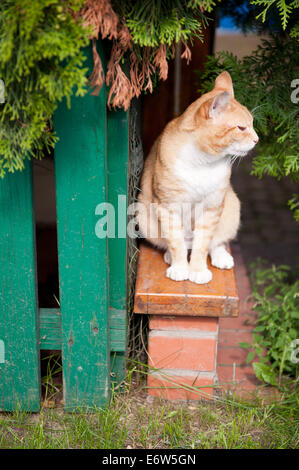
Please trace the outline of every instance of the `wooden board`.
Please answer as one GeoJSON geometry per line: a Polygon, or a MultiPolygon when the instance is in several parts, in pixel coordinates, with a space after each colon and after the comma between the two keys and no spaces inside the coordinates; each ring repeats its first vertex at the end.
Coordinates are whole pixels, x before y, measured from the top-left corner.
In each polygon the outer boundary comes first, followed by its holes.
{"type": "Polygon", "coordinates": [[[115,213],[115,237],[108,238],[109,280],[109,306],[111,354],[111,376],[114,382],[119,383],[125,378],[125,355],[127,343],[127,339],[126,334],[118,335],[118,343],[117,356],[115,353],[117,349],[111,347],[115,339],[114,333],[116,325],[113,319],[117,317],[118,321],[120,320],[124,327],[126,333],[127,327],[127,237],[126,231],[127,221],[128,166],[129,148],[129,131],[128,127],[129,117],[129,113],[122,110],[116,111],[107,111],[107,190],[108,202],[113,206],[115,213]]]}
{"type": "MultiPolygon", "coordinates": [[[[73,410],[79,407],[105,406],[108,402],[110,390],[110,354],[108,312],[108,249],[107,238],[100,239],[96,235],[95,227],[99,218],[96,214],[97,204],[107,201],[106,182],[106,120],[105,87],[103,87],[99,96],[88,95],[72,99],[70,110],[65,103],[61,104],[55,114],[54,125],[60,139],[55,148],[55,162],[57,209],[59,269],[60,285],[60,304],[62,316],[62,350],[65,410],[73,410]]],[[[91,72],[93,64],[91,48],[88,48],[88,63],[91,72]]]]}
{"type": "MultiPolygon", "coordinates": [[[[59,309],[51,308],[42,308],[39,310],[40,326],[40,349],[45,350],[62,350],[62,324],[61,313],[59,309]]],[[[124,345],[126,341],[127,324],[126,316],[122,310],[109,309],[109,324],[110,346],[111,356],[114,357],[115,353],[124,353],[124,345]]]]}
{"type": "Polygon", "coordinates": [[[168,266],[164,261],[162,252],[146,244],[141,244],[140,249],[136,287],[134,312],[144,314],[161,314],[222,317],[237,316],[239,303],[234,270],[223,270],[212,267],[209,263],[209,268],[213,272],[213,277],[212,281],[204,285],[200,285],[187,281],[176,282],[166,277],[166,270],[168,266]]]}
{"type": "Polygon", "coordinates": [[[25,170],[14,174],[7,174],[0,182],[0,263],[1,268],[0,295],[0,340],[2,351],[0,359],[0,411],[24,410],[29,411],[38,411],[40,407],[40,363],[37,307],[35,234],[33,214],[32,179],[32,164],[27,162],[25,170]]]}
{"type": "Polygon", "coordinates": [[[113,205],[115,213],[115,237],[108,238],[109,256],[109,296],[110,308],[122,309],[126,309],[126,281],[127,259],[127,239],[126,235],[127,219],[128,161],[129,144],[128,123],[128,112],[120,111],[107,111],[107,190],[108,202],[113,205]]]}

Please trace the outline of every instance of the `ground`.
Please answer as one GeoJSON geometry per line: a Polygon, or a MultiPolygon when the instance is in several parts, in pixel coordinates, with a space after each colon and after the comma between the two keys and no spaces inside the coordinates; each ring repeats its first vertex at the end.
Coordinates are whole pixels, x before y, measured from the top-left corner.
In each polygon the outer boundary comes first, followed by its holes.
{"type": "Polygon", "coordinates": [[[175,403],[147,397],[145,391],[139,391],[131,384],[126,391],[116,396],[107,410],[95,410],[91,413],[63,413],[62,408],[50,409],[43,408],[40,414],[15,413],[11,414],[0,414],[0,448],[62,448],[135,449],[159,449],[250,448],[298,448],[298,416],[287,401],[279,405],[272,404],[239,402],[230,397],[223,397],[213,402],[188,402],[175,403]]]}

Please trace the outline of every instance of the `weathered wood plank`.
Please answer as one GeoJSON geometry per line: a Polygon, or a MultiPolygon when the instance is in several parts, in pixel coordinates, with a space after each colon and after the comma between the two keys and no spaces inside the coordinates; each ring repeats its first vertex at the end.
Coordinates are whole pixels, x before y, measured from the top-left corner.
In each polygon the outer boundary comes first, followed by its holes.
{"type": "MultiPolygon", "coordinates": [[[[71,110],[63,102],[55,114],[55,129],[60,139],[55,150],[55,160],[58,236],[58,246],[60,285],[60,302],[62,317],[62,349],[65,410],[72,410],[79,406],[91,407],[105,405],[109,397],[110,383],[110,350],[108,330],[108,306],[107,239],[98,239],[95,232],[97,219],[95,212],[96,206],[106,200],[106,117],[105,86],[98,96],[88,95],[82,98],[73,98],[71,110]]],[[[91,48],[88,48],[88,65],[91,71],[93,65],[91,48]]]]}
{"type": "MultiPolygon", "coordinates": [[[[120,111],[107,111],[107,179],[108,201],[114,207],[115,213],[115,237],[108,238],[109,266],[109,304],[111,313],[115,309],[124,312],[124,323],[125,332],[127,329],[126,315],[127,301],[126,297],[127,293],[126,280],[127,282],[127,235],[126,231],[127,219],[128,166],[129,150],[129,131],[128,127],[129,117],[129,112],[120,111]]],[[[111,322],[110,327],[111,351],[114,353],[111,356],[111,367],[112,377],[118,381],[123,381],[125,373],[125,356],[127,337],[123,334],[115,333],[111,322]],[[116,357],[115,351],[120,352],[116,357]]],[[[109,317],[113,323],[113,314],[109,317]]]]}
{"type": "MultiPolygon", "coordinates": [[[[62,350],[62,323],[60,309],[52,309],[40,308],[40,349],[45,350],[51,349],[54,350],[62,350]]],[[[120,353],[125,353],[125,346],[127,331],[126,310],[121,310],[109,309],[109,320],[110,342],[110,350],[113,357],[115,352],[120,353]]],[[[0,358],[1,356],[1,343],[0,345],[0,358]]]]}
{"type": "Polygon", "coordinates": [[[0,181],[0,267],[1,271],[0,294],[0,340],[2,347],[2,354],[0,354],[0,410],[12,411],[18,409],[29,411],[38,411],[40,407],[40,366],[38,326],[36,277],[35,231],[33,213],[32,178],[32,164],[27,161],[25,171],[6,175],[4,179],[0,181]]]}
{"type": "Polygon", "coordinates": [[[108,243],[109,249],[109,300],[111,308],[122,309],[126,309],[126,281],[127,259],[127,236],[126,232],[127,220],[127,201],[128,157],[129,146],[128,139],[128,112],[120,111],[108,111],[107,116],[107,193],[109,203],[113,205],[115,212],[115,237],[109,237],[108,243]]]}
{"type": "Polygon", "coordinates": [[[187,281],[176,282],[166,277],[166,273],[167,266],[163,259],[162,252],[146,244],[141,244],[138,266],[135,299],[134,312],[143,314],[162,314],[200,316],[222,317],[237,316],[239,309],[239,301],[235,277],[234,269],[228,270],[223,270],[215,268],[209,264],[209,268],[213,274],[213,280],[207,284],[200,285],[187,281]]]}
{"type": "Polygon", "coordinates": [[[51,349],[52,350],[62,350],[62,324],[61,313],[59,309],[49,308],[40,308],[39,313],[40,349],[45,350],[51,349]]]}

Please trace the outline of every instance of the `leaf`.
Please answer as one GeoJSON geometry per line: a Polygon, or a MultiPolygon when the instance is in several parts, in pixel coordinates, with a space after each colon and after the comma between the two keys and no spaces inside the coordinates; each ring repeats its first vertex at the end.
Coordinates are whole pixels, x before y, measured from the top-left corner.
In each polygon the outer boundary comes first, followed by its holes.
{"type": "Polygon", "coordinates": [[[248,364],[249,363],[253,360],[255,356],[255,352],[253,351],[249,352],[249,353],[246,359],[246,363],[248,364]]]}
{"type": "Polygon", "coordinates": [[[253,333],[253,337],[255,341],[259,344],[261,344],[262,340],[261,336],[257,334],[253,333]]]}
{"type": "Polygon", "coordinates": [[[273,386],[278,386],[277,380],[276,379],[276,375],[270,367],[269,365],[258,362],[254,362],[252,365],[257,378],[262,381],[267,383],[273,386]]]}
{"type": "Polygon", "coordinates": [[[248,349],[252,347],[249,343],[244,342],[240,342],[239,345],[241,348],[248,349]]]}
{"type": "Polygon", "coordinates": [[[254,332],[261,332],[265,330],[266,328],[266,326],[265,325],[262,325],[255,327],[254,332]]]}

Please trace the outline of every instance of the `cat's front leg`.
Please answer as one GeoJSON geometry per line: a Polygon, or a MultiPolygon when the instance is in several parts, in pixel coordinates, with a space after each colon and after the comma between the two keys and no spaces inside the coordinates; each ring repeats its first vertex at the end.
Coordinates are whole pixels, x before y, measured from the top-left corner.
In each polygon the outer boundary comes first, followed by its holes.
{"type": "Polygon", "coordinates": [[[208,269],[207,265],[208,247],[208,243],[205,239],[207,235],[204,229],[199,228],[194,230],[194,236],[189,269],[189,280],[196,283],[200,284],[204,284],[210,282],[212,278],[212,272],[208,269]]]}
{"type": "Polygon", "coordinates": [[[172,280],[179,281],[188,280],[189,274],[187,256],[187,247],[185,243],[184,234],[181,217],[178,213],[171,211],[161,205],[157,211],[161,226],[162,235],[166,242],[169,254],[168,259],[171,265],[166,271],[166,276],[172,280]]]}
{"type": "Polygon", "coordinates": [[[219,220],[221,208],[210,208],[201,213],[199,217],[195,218],[195,225],[193,233],[193,240],[191,256],[189,267],[189,280],[199,284],[205,284],[211,281],[212,277],[212,273],[207,266],[207,260],[209,248],[215,228],[219,220]]]}

